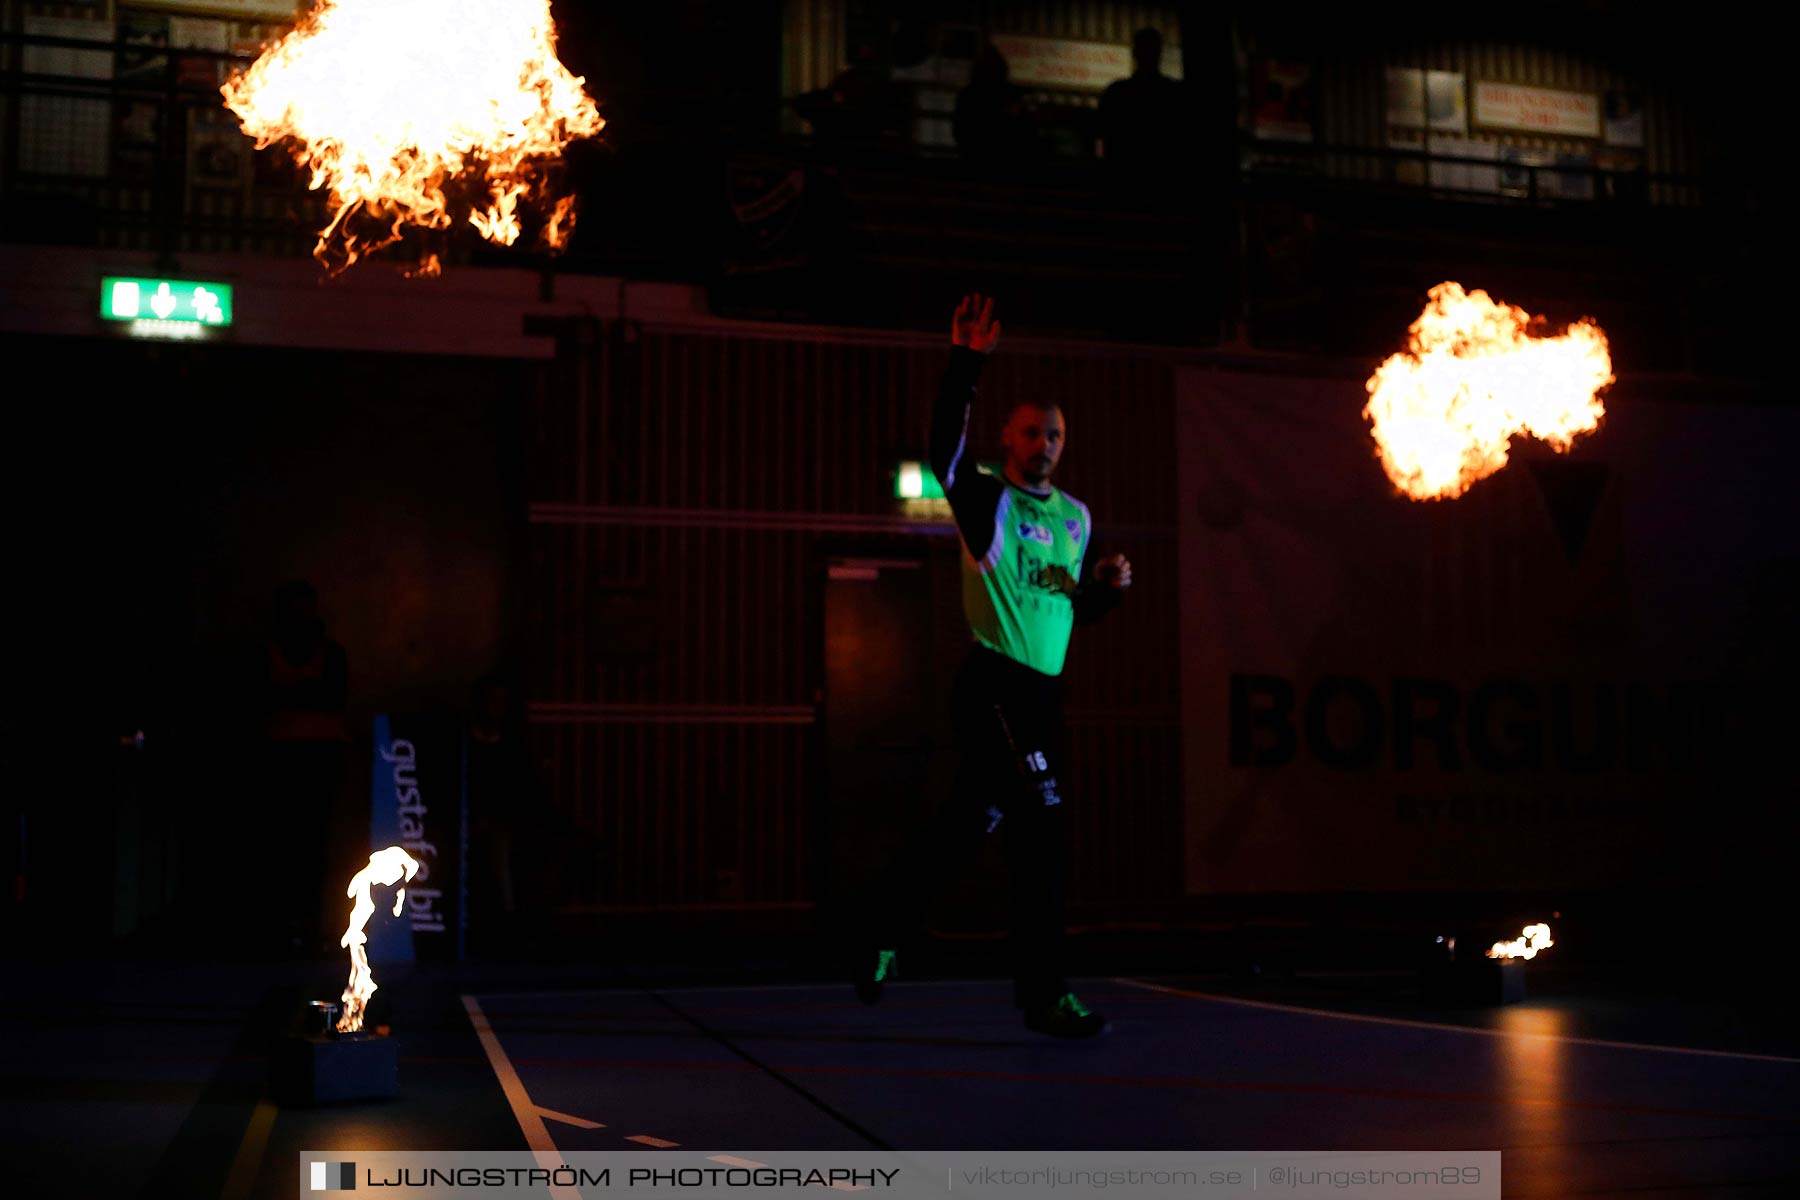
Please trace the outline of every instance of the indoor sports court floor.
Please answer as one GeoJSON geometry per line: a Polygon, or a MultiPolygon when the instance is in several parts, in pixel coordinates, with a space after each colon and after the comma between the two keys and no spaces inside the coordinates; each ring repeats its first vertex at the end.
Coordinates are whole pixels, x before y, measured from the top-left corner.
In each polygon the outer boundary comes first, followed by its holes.
{"type": "Polygon", "coordinates": [[[10,969],[13,1026],[36,1031],[5,1042],[8,1160],[31,1194],[290,1197],[301,1150],[458,1149],[655,1150],[677,1146],[727,1154],[796,1149],[1501,1150],[1506,1197],[1768,1197],[1800,1190],[1800,1042],[1778,997],[1748,977],[1653,990],[1628,970],[1539,965],[1527,1002],[1493,1008],[1428,1009],[1406,972],[1358,969],[1084,974],[1076,990],[1114,1026],[1092,1042],[1060,1042],[1023,1030],[989,951],[967,950],[968,978],[942,958],[935,979],[894,982],[879,1007],[864,1007],[825,968],[766,952],[671,954],[599,969],[495,964],[394,969],[387,977],[404,1094],[397,1101],[314,1109],[280,1107],[266,1092],[269,1048],[282,1023],[307,994],[327,992],[338,964],[239,966],[155,963],[61,964],[53,976],[10,969]]]}

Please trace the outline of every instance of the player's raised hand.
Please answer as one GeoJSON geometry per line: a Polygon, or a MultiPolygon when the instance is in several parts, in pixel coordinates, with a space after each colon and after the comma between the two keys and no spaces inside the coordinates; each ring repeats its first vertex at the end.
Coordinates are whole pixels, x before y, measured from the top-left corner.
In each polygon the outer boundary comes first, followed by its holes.
{"type": "Polygon", "coordinates": [[[954,345],[963,346],[985,354],[993,351],[1000,338],[1001,324],[993,319],[993,298],[972,294],[964,297],[955,311],[952,324],[952,340],[954,345]]]}
{"type": "Polygon", "coordinates": [[[1096,564],[1095,575],[1098,580],[1120,590],[1128,588],[1131,583],[1131,566],[1128,559],[1122,553],[1102,559],[1096,564]]]}

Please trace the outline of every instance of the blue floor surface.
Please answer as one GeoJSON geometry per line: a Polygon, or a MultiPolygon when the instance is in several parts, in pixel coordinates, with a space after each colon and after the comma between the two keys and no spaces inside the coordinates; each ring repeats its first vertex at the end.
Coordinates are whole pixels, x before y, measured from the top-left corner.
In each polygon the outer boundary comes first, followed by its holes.
{"type": "Polygon", "coordinates": [[[555,1145],[568,1150],[627,1149],[643,1136],[679,1145],[767,1150],[883,1146],[911,1149],[1500,1149],[1507,1196],[1774,1195],[1800,1162],[1800,1063],[1788,1058],[1605,1042],[1566,1035],[1560,1016],[1526,1005],[1502,1009],[1495,1029],[1355,1015],[1207,996],[1167,984],[1120,979],[1081,981],[1078,992],[1114,1026],[1101,1038],[1070,1044],[1024,1031],[1004,983],[895,984],[879,1006],[865,1009],[837,986],[491,995],[477,1000],[535,1104],[605,1126],[596,1130],[549,1122],[555,1145]]]}
{"type": "Polygon", "coordinates": [[[1075,989],[1113,1028],[1090,1042],[1061,1042],[1024,1030],[1005,980],[951,979],[894,982],[878,1007],[861,1006],[843,983],[698,983],[599,969],[424,967],[390,972],[385,987],[401,1057],[400,1099],[323,1109],[280,1107],[267,1092],[268,1055],[281,1022],[304,998],[340,985],[340,964],[159,965],[60,966],[55,1003],[14,994],[15,1036],[0,1043],[9,1196],[295,1197],[301,1150],[523,1149],[536,1122],[561,1151],[685,1148],[727,1153],[818,1149],[1501,1150],[1505,1197],[1718,1198],[1800,1196],[1800,1059],[1783,1015],[1730,1001],[1730,988],[1629,1001],[1614,980],[1544,972],[1531,1000],[1503,1007],[1436,1011],[1379,975],[1259,980],[1180,974],[1083,977],[1075,989]],[[524,1095],[502,1088],[495,1057],[515,1070],[524,1095]]]}

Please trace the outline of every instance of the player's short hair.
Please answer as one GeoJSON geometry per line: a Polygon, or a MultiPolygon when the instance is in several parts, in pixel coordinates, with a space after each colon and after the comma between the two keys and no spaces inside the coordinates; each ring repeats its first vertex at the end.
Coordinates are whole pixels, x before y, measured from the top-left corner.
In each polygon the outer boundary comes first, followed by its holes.
{"type": "Polygon", "coordinates": [[[278,609],[295,603],[316,603],[318,599],[316,589],[305,579],[294,578],[285,581],[274,591],[274,604],[278,609]]]}
{"type": "Polygon", "coordinates": [[[1008,423],[1020,408],[1031,408],[1041,411],[1062,411],[1062,406],[1055,400],[1036,398],[1020,398],[1013,401],[1007,411],[1007,419],[1008,423]]]}

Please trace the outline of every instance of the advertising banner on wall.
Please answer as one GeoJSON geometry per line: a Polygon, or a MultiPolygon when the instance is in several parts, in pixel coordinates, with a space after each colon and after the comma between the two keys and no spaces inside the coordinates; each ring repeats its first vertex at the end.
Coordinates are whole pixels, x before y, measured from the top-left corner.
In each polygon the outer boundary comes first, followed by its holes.
{"type": "MultiPolygon", "coordinates": [[[[1007,61],[1009,78],[1013,84],[1097,93],[1134,73],[1132,49],[1129,45],[995,33],[988,39],[1007,61]]],[[[1165,44],[1159,67],[1161,73],[1177,81],[1183,77],[1182,52],[1179,44],[1165,44]]]]}
{"type": "Polygon", "coordinates": [[[1430,185],[1435,188],[1492,194],[1499,190],[1499,168],[1466,161],[1437,161],[1441,158],[1464,160],[1475,159],[1498,162],[1501,148],[1498,144],[1466,138],[1431,134],[1429,144],[1432,160],[1429,164],[1430,185]]]}
{"type": "Polygon", "coordinates": [[[302,0],[128,0],[124,7],[193,14],[202,16],[283,22],[294,20],[300,11],[313,7],[302,0]]]}
{"type": "Polygon", "coordinates": [[[1601,134],[1600,98],[1595,94],[1477,80],[1473,88],[1475,122],[1484,127],[1597,139],[1601,134]]]}
{"type": "Polygon", "coordinates": [[[1252,65],[1251,119],[1253,133],[1258,139],[1308,143],[1314,140],[1314,98],[1311,67],[1308,63],[1259,58],[1252,65]]]}
{"type": "Polygon", "coordinates": [[[1641,96],[1637,92],[1609,91],[1605,99],[1604,142],[1610,146],[1642,149],[1645,145],[1645,122],[1641,96]]]}
{"type": "Polygon", "coordinates": [[[420,864],[416,875],[406,884],[401,920],[371,926],[369,954],[372,960],[461,958],[464,949],[467,836],[464,745],[460,731],[454,724],[417,716],[380,714],[374,720],[370,851],[398,845],[420,864]]]}
{"type": "Polygon", "coordinates": [[[1466,133],[1468,123],[1465,78],[1460,72],[1436,71],[1426,71],[1427,113],[1431,130],[1457,134],[1466,133]]]}
{"type": "Polygon", "coordinates": [[[1794,715],[1795,610],[1800,601],[1800,488],[1782,449],[1800,435],[1800,413],[1745,406],[1651,402],[1615,385],[1602,427],[1565,456],[1515,442],[1513,462],[1454,500],[1416,502],[1396,495],[1379,466],[1362,412],[1361,382],[1258,377],[1193,370],[1179,381],[1183,707],[1187,890],[1197,893],[1502,890],[1533,887],[1694,886],[1777,877],[1796,833],[1794,760],[1782,750],[1794,715]]]}
{"type": "Polygon", "coordinates": [[[1388,125],[1406,128],[1423,128],[1426,123],[1426,87],[1424,70],[1417,68],[1388,68],[1386,72],[1386,105],[1385,120],[1388,125]]]}
{"type": "Polygon", "coordinates": [[[1414,68],[1389,68],[1386,73],[1386,121],[1388,125],[1404,128],[1428,127],[1435,131],[1460,134],[1467,131],[1467,112],[1465,78],[1462,73],[1414,68]]]}

